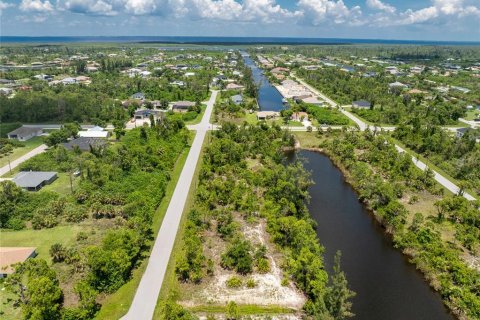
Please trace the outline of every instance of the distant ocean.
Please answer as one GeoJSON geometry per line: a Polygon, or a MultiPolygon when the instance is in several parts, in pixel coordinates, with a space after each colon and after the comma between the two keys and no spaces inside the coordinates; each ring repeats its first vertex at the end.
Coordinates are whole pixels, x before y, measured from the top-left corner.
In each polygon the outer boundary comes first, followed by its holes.
{"type": "Polygon", "coordinates": [[[292,38],[270,37],[198,37],[176,36],[106,36],[102,37],[92,36],[84,36],[72,37],[68,36],[50,37],[0,36],[0,43],[25,43],[48,44],[95,42],[99,43],[104,42],[137,43],[190,44],[208,45],[212,44],[219,45],[243,45],[262,44],[291,45],[314,44],[324,45],[327,44],[393,44],[426,45],[449,45],[476,46],[480,45],[479,41],[472,42],[464,41],[428,41],[406,40],[368,39],[323,38],[292,38]]]}

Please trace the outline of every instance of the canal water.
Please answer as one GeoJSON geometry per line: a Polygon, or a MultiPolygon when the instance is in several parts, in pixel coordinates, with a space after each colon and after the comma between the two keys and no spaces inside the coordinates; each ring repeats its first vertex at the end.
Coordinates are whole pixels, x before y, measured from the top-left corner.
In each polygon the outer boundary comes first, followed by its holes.
{"type": "Polygon", "coordinates": [[[262,70],[257,66],[251,57],[242,52],[243,59],[246,65],[251,68],[254,79],[255,82],[260,85],[259,90],[259,94],[258,101],[261,111],[280,111],[284,108],[282,100],[283,98],[276,88],[272,86],[268,80],[264,75],[262,70]]]}
{"type": "Polygon", "coordinates": [[[345,182],[342,172],[324,155],[310,151],[302,151],[290,154],[290,161],[297,157],[303,160],[305,169],[311,172],[311,177],[315,184],[309,188],[311,200],[308,206],[312,217],[318,224],[317,233],[321,243],[325,248],[325,262],[327,270],[331,273],[335,252],[340,249],[342,253],[341,268],[345,271],[350,288],[358,294],[353,299],[353,311],[356,315],[353,319],[370,320],[433,320],[454,319],[444,306],[439,295],[431,289],[422,276],[400,251],[393,248],[391,241],[371,215],[359,201],[357,195],[349,184],[345,182]]]}

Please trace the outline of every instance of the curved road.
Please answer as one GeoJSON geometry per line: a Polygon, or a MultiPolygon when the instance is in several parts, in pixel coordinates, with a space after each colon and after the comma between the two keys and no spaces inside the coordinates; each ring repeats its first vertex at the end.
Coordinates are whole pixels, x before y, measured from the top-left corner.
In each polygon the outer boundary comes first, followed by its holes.
{"type": "Polygon", "coordinates": [[[145,320],[152,319],[168,264],[175,240],[195,170],[201,151],[204,139],[207,132],[210,128],[209,120],[211,116],[218,91],[212,91],[212,95],[207,103],[207,108],[200,124],[190,127],[196,130],[196,134],[184,166],[166,212],[160,229],[158,233],[145,271],[136,292],[135,296],[128,312],[122,319],[129,320],[145,320]]]}
{"type": "MultiPolygon", "coordinates": [[[[361,131],[363,131],[370,127],[369,125],[351,113],[338,106],[338,104],[308,84],[303,80],[293,75],[294,79],[306,87],[311,91],[316,94],[323,99],[329,104],[333,107],[339,108],[341,112],[357,124],[361,131]]],[[[437,172],[433,170],[435,180],[444,187],[453,193],[457,195],[459,191],[459,187],[443,176],[437,172]]],[[[412,156],[412,160],[417,167],[423,171],[427,169],[427,165],[423,162],[412,156]]],[[[476,198],[466,192],[462,195],[468,200],[476,200],[476,198]]],[[[390,131],[395,129],[395,127],[378,127],[383,130],[390,131]]],[[[405,152],[405,150],[399,146],[395,144],[395,148],[400,152],[405,152]]],[[[450,127],[446,129],[452,130],[450,127]]]]}

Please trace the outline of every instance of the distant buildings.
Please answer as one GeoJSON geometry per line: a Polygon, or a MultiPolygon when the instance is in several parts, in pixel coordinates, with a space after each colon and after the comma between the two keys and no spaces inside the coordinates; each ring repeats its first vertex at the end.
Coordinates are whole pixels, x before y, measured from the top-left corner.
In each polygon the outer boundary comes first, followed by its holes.
{"type": "Polygon", "coordinates": [[[23,126],[10,132],[7,135],[9,139],[16,139],[20,141],[26,141],[34,137],[39,136],[43,133],[43,129],[34,127],[27,127],[23,126]]]}
{"type": "Polygon", "coordinates": [[[369,109],[371,108],[371,103],[369,101],[363,100],[359,100],[357,101],[353,101],[352,103],[352,107],[356,108],[369,109]]]}

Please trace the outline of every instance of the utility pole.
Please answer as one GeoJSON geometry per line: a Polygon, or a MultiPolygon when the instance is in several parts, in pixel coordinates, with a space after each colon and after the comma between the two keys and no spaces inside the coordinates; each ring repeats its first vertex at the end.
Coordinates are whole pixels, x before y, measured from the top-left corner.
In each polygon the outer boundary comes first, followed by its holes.
{"type": "Polygon", "coordinates": [[[73,195],[73,185],[72,176],[72,172],[70,172],[69,174],[70,182],[71,192],[73,195]]]}
{"type": "Polygon", "coordinates": [[[11,163],[10,162],[10,158],[8,158],[8,161],[10,174],[12,174],[11,163]]]}

